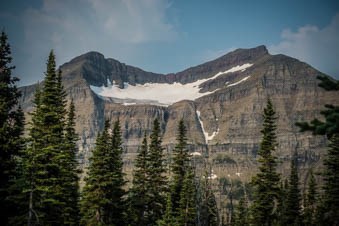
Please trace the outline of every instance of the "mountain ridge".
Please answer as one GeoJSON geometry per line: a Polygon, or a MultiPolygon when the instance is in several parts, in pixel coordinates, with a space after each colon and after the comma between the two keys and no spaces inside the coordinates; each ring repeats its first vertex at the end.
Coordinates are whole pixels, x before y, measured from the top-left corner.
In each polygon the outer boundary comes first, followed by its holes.
{"type": "MultiPolygon", "coordinates": [[[[64,64],[60,68],[63,72],[63,83],[69,99],[73,99],[77,110],[76,130],[80,137],[79,143],[79,159],[81,167],[85,169],[98,132],[102,130],[105,119],[119,119],[121,123],[125,149],[124,159],[126,171],[131,170],[135,154],[143,136],[143,132],[149,133],[154,119],[158,118],[161,124],[164,146],[169,154],[175,142],[177,122],[184,117],[188,131],[189,150],[201,153],[212,161],[218,153],[231,156],[248,176],[254,171],[248,170],[256,164],[256,155],[261,137],[260,132],[262,121],[261,115],[268,96],[272,99],[278,115],[278,130],[279,144],[277,148],[277,154],[282,161],[280,169],[284,171],[292,152],[297,150],[305,164],[305,169],[320,161],[326,142],[325,137],[313,137],[308,133],[299,133],[294,123],[298,121],[308,121],[320,116],[323,104],[339,104],[338,92],[326,92],[317,86],[319,82],[316,77],[323,74],[309,65],[298,60],[284,55],[270,55],[265,46],[259,46],[251,49],[238,49],[211,61],[187,69],[177,73],[171,73],[166,75],[143,71],[142,69],[130,66],[110,58],[106,59],[102,54],[95,52],[86,53],[64,64]],[[108,87],[114,81],[116,85],[115,89],[120,92],[128,89],[125,84],[137,87],[148,83],[163,84],[191,84],[202,79],[206,79],[199,86],[199,93],[207,94],[192,100],[181,100],[165,106],[158,106],[151,102],[143,102],[125,106],[123,102],[117,102],[115,98],[103,97],[92,91],[91,86],[102,87],[108,87]],[[221,74],[214,78],[216,74],[245,64],[253,65],[242,70],[221,74]]],[[[25,113],[32,111],[32,102],[35,86],[21,87],[23,94],[21,101],[25,113]]],[[[232,172],[237,170],[227,165],[222,165],[219,171],[215,171],[219,178],[223,176],[225,169],[232,172]]]]}

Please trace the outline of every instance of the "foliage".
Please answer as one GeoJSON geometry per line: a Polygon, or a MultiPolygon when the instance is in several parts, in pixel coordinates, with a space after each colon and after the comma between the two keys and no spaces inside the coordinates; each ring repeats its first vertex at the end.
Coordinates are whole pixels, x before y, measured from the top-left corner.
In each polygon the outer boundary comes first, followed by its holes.
{"type": "Polygon", "coordinates": [[[288,189],[286,197],[284,213],[283,220],[283,225],[298,225],[302,222],[301,217],[301,193],[299,187],[298,169],[297,162],[297,155],[294,155],[291,162],[291,170],[288,189]]]}
{"type": "Polygon", "coordinates": [[[147,205],[146,216],[149,220],[148,224],[152,225],[156,224],[157,221],[161,219],[166,207],[166,202],[167,182],[165,174],[166,172],[166,168],[164,163],[163,150],[161,145],[162,141],[160,131],[160,124],[158,119],[154,119],[153,128],[150,137],[149,151],[147,157],[147,181],[146,187],[147,193],[145,194],[147,199],[147,205]]]}
{"type": "Polygon", "coordinates": [[[21,138],[24,126],[24,115],[19,105],[18,107],[18,100],[21,95],[15,84],[19,79],[15,77],[12,77],[12,71],[15,67],[11,65],[12,59],[11,54],[11,50],[6,33],[2,30],[0,38],[0,204],[1,202],[0,209],[1,214],[0,221],[0,225],[8,225],[8,218],[16,214],[16,209],[14,204],[10,197],[14,195],[15,191],[13,190],[14,182],[18,176],[19,173],[17,160],[20,155],[23,148],[23,139],[21,138]]]}
{"type": "Polygon", "coordinates": [[[133,176],[132,187],[129,192],[128,202],[129,208],[128,212],[129,217],[130,225],[140,226],[147,225],[146,213],[147,203],[147,195],[146,197],[147,192],[146,188],[147,176],[147,165],[148,146],[146,133],[145,132],[141,147],[139,149],[138,154],[135,161],[134,175],[133,176]]]}
{"type": "Polygon", "coordinates": [[[260,148],[258,152],[259,158],[258,162],[260,163],[259,170],[256,176],[252,177],[252,183],[254,187],[253,202],[251,206],[251,218],[253,224],[258,225],[272,225],[276,218],[276,205],[279,195],[280,190],[279,187],[280,176],[276,171],[276,157],[272,154],[275,150],[277,144],[276,137],[276,118],[272,103],[268,100],[264,112],[263,119],[264,117],[263,128],[261,132],[263,136],[261,143],[260,148]]]}
{"type": "Polygon", "coordinates": [[[111,138],[108,131],[109,127],[109,123],[106,119],[104,130],[97,138],[96,144],[88,171],[88,175],[86,179],[86,184],[83,191],[81,205],[82,218],[80,223],[83,225],[125,225],[125,219],[124,214],[125,204],[123,198],[125,193],[123,189],[125,182],[123,178],[122,167],[122,144],[119,120],[115,122],[111,138]]]}

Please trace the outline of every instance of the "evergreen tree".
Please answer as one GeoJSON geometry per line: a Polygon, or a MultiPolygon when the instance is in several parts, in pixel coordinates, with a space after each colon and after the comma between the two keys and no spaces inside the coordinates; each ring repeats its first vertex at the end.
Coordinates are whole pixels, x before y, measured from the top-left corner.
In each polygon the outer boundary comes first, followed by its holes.
{"type": "Polygon", "coordinates": [[[316,206],[317,200],[317,191],[315,177],[314,177],[312,169],[310,171],[310,179],[308,184],[308,188],[304,202],[304,225],[311,226],[315,225],[316,206]]]}
{"type": "MultiPolygon", "coordinates": [[[[319,224],[339,225],[337,218],[339,214],[337,208],[339,204],[338,192],[339,178],[339,140],[339,106],[336,106],[325,104],[326,110],[321,111],[321,113],[324,117],[326,121],[322,121],[316,118],[310,124],[307,122],[299,122],[295,124],[300,127],[302,131],[312,131],[316,135],[326,135],[330,141],[328,151],[324,163],[325,169],[323,174],[324,182],[324,196],[317,211],[317,220],[319,224]]],[[[319,86],[328,91],[339,91],[339,82],[326,76],[319,76],[320,82],[319,86]]]]}
{"type": "Polygon", "coordinates": [[[325,169],[323,174],[324,182],[324,195],[321,207],[321,220],[324,225],[339,225],[339,208],[338,210],[339,204],[339,146],[339,134],[333,134],[330,140],[329,148],[326,157],[324,161],[325,169]]]}
{"type": "Polygon", "coordinates": [[[235,213],[234,226],[245,226],[249,225],[248,218],[248,211],[247,202],[245,198],[243,196],[239,201],[239,203],[236,209],[235,213]]]}
{"type": "Polygon", "coordinates": [[[268,226],[272,225],[276,218],[276,203],[278,199],[279,195],[279,185],[280,177],[276,170],[277,163],[276,158],[273,154],[275,150],[277,145],[276,136],[276,118],[272,103],[268,99],[266,109],[265,107],[264,112],[263,119],[264,117],[263,128],[261,132],[263,136],[259,151],[258,152],[259,158],[258,162],[260,163],[259,170],[256,176],[252,178],[252,183],[254,187],[253,202],[251,208],[251,215],[253,224],[258,225],[268,226]]]}
{"type": "Polygon", "coordinates": [[[173,163],[171,168],[173,177],[170,189],[172,203],[173,213],[175,216],[179,216],[180,214],[179,208],[180,204],[181,193],[183,188],[184,180],[185,176],[188,171],[189,165],[189,154],[187,149],[187,144],[186,129],[182,118],[179,122],[177,135],[176,139],[177,143],[173,151],[173,163]]]}
{"type": "Polygon", "coordinates": [[[123,199],[124,191],[122,187],[125,183],[123,179],[121,153],[122,155],[120,127],[119,121],[115,122],[111,138],[108,133],[109,123],[106,119],[104,130],[101,134],[98,135],[96,142],[96,146],[93,151],[93,155],[90,160],[90,164],[87,178],[85,179],[86,183],[82,194],[81,207],[82,216],[81,223],[83,225],[125,225],[123,212],[124,204],[123,199]]]}
{"type": "Polygon", "coordinates": [[[77,170],[78,165],[77,163],[76,156],[78,149],[76,143],[78,136],[75,131],[75,109],[74,104],[72,99],[69,108],[68,115],[66,123],[65,132],[65,150],[64,154],[65,159],[63,169],[64,176],[63,177],[64,193],[64,197],[66,204],[64,211],[64,224],[69,225],[79,225],[79,186],[78,182],[79,180],[78,176],[79,170],[77,170]]]}
{"type": "Polygon", "coordinates": [[[147,203],[146,195],[147,193],[146,187],[147,177],[148,179],[147,172],[148,172],[147,167],[148,145],[147,141],[146,132],[145,134],[140,149],[135,161],[135,166],[133,179],[132,183],[132,187],[129,192],[129,212],[130,224],[133,226],[143,226],[147,225],[147,221],[145,213],[146,213],[147,203]]]}
{"type": "Polygon", "coordinates": [[[298,169],[297,162],[297,155],[295,154],[291,162],[291,171],[288,189],[285,206],[284,216],[284,220],[283,225],[300,225],[302,221],[301,218],[301,208],[300,204],[301,200],[301,195],[299,187],[298,169]]]}
{"type": "Polygon", "coordinates": [[[145,194],[147,199],[147,211],[146,216],[149,225],[155,225],[158,220],[161,219],[166,207],[166,199],[167,183],[165,173],[166,173],[166,169],[164,164],[163,149],[161,146],[162,140],[160,134],[160,125],[158,119],[155,119],[154,122],[152,132],[150,136],[150,140],[149,151],[147,157],[147,193],[145,194]]]}
{"type": "Polygon", "coordinates": [[[110,169],[112,177],[112,181],[113,185],[111,194],[109,194],[111,197],[110,218],[113,225],[118,226],[122,226],[126,225],[125,213],[126,205],[124,198],[125,194],[124,186],[126,182],[125,182],[124,178],[123,169],[123,162],[122,157],[123,151],[122,144],[121,129],[119,119],[114,124],[111,139],[111,146],[112,156],[110,162],[112,163],[108,166],[112,167],[110,169]]]}
{"type": "Polygon", "coordinates": [[[196,216],[197,212],[196,205],[196,190],[194,173],[194,169],[191,168],[193,167],[187,167],[180,195],[179,209],[178,213],[179,213],[178,219],[179,225],[188,226],[192,226],[196,225],[196,216]]]}
{"type": "Polygon", "coordinates": [[[65,95],[61,81],[61,71],[57,74],[54,54],[51,50],[48,60],[44,84],[41,90],[36,93],[34,102],[36,106],[35,110],[32,115],[32,121],[29,133],[29,144],[24,156],[23,164],[27,183],[27,199],[29,204],[28,215],[28,225],[39,223],[44,225],[77,224],[77,216],[74,216],[73,200],[69,198],[74,195],[70,189],[70,184],[76,186],[78,180],[73,174],[77,172],[69,164],[75,161],[74,155],[70,153],[68,142],[66,142],[65,133],[66,106],[65,95]]]}
{"type": "MultiPolygon", "coordinates": [[[[296,125],[300,127],[301,131],[301,132],[306,131],[311,131],[316,135],[326,135],[329,139],[335,134],[339,134],[339,106],[335,106],[327,104],[325,104],[325,106],[326,110],[321,111],[320,113],[324,116],[325,120],[324,122],[316,118],[309,123],[307,122],[297,122],[296,125]]],[[[319,86],[323,88],[328,91],[338,91],[339,89],[339,81],[337,81],[326,76],[318,76],[318,79],[321,80],[319,86]]]]}
{"type": "Polygon", "coordinates": [[[216,201],[215,196],[213,193],[211,182],[210,174],[206,171],[199,191],[198,192],[201,197],[198,201],[200,202],[198,208],[199,214],[198,225],[214,226],[219,225],[218,216],[218,210],[216,201]]]}
{"type": "Polygon", "coordinates": [[[0,204],[0,225],[8,225],[8,218],[16,214],[15,207],[9,197],[13,195],[12,186],[18,175],[17,165],[16,161],[23,147],[23,140],[21,137],[24,127],[24,115],[19,105],[18,107],[18,100],[21,95],[15,84],[19,79],[15,77],[12,77],[12,71],[15,67],[11,65],[12,59],[11,54],[11,50],[6,33],[2,30],[0,37],[0,204]]]}
{"type": "Polygon", "coordinates": [[[166,205],[166,209],[164,214],[163,215],[162,219],[157,221],[157,225],[160,226],[177,226],[182,225],[178,223],[176,219],[173,215],[173,210],[171,197],[171,193],[168,193],[168,195],[166,205]]]}

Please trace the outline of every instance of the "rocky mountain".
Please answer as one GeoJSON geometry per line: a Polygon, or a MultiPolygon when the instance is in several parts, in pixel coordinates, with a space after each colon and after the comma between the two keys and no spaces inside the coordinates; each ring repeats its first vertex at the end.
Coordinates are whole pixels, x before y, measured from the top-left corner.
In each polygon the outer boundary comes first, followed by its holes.
{"type": "MultiPolygon", "coordinates": [[[[74,100],[77,113],[77,131],[80,137],[79,144],[79,160],[82,167],[86,166],[98,132],[103,128],[105,118],[113,120],[119,119],[122,126],[125,149],[125,171],[130,172],[135,154],[144,132],[149,133],[155,118],[160,119],[163,133],[163,145],[170,154],[175,142],[177,122],[183,117],[188,129],[189,148],[199,161],[204,158],[213,165],[214,174],[218,177],[233,177],[245,180],[256,170],[256,155],[261,137],[262,114],[267,98],[271,98],[278,115],[278,143],[277,151],[280,161],[280,169],[283,174],[286,170],[292,153],[298,151],[301,167],[305,172],[308,167],[321,165],[321,160],[326,141],[324,137],[315,137],[308,133],[299,133],[294,122],[311,120],[315,117],[319,117],[325,103],[339,104],[339,92],[326,92],[318,86],[317,76],[323,74],[305,63],[284,55],[270,55],[265,46],[260,46],[250,49],[238,49],[212,61],[190,68],[178,73],[166,74],[151,73],[125,64],[96,52],[90,52],[75,58],[59,67],[63,73],[63,82],[69,98],[74,100]]],[[[25,112],[33,111],[32,101],[36,85],[21,87],[23,94],[21,103],[25,112]]]]}

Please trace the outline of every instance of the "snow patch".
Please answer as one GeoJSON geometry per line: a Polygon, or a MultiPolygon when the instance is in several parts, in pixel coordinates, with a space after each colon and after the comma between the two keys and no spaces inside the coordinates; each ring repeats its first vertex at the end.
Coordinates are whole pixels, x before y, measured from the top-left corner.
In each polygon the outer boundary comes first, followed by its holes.
{"type": "Polygon", "coordinates": [[[193,152],[189,154],[192,156],[201,156],[201,153],[197,152],[193,152]]]}
{"type": "Polygon", "coordinates": [[[219,129],[218,127],[217,131],[214,131],[211,136],[210,134],[209,136],[208,132],[206,132],[203,125],[203,121],[201,120],[201,116],[199,115],[201,115],[200,111],[197,110],[196,113],[198,117],[199,122],[201,126],[205,139],[206,145],[208,142],[209,141],[213,140],[213,138],[219,133],[219,129]]]}
{"type": "Polygon", "coordinates": [[[230,84],[227,85],[227,87],[235,86],[236,85],[240,84],[240,83],[245,81],[251,76],[248,76],[244,78],[237,82],[230,84]]]}
{"type": "MultiPolygon", "coordinates": [[[[103,86],[99,87],[90,85],[91,90],[98,95],[104,97],[109,97],[123,100],[128,99],[130,103],[132,100],[141,100],[146,103],[145,99],[146,100],[150,100],[153,104],[157,105],[158,102],[160,106],[161,105],[170,105],[181,100],[194,100],[198,98],[212,93],[216,91],[207,92],[201,93],[200,90],[201,90],[200,85],[207,81],[212,80],[224,74],[231,73],[238,71],[243,71],[254,64],[247,63],[245,64],[236,66],[226,71],[220,72],[209,78],[201,79],[191,83],[183,84],[176,82],[172,84],[164,83],[146,83],[142,85],[140,84],[135,85],[135,86],[125,82],[122,90],[113,80],[113,85],[108,78],[107,81],[107,87],[103,86]]],[[[138,103],[137,101],[133,102],[138,103]]]]}

